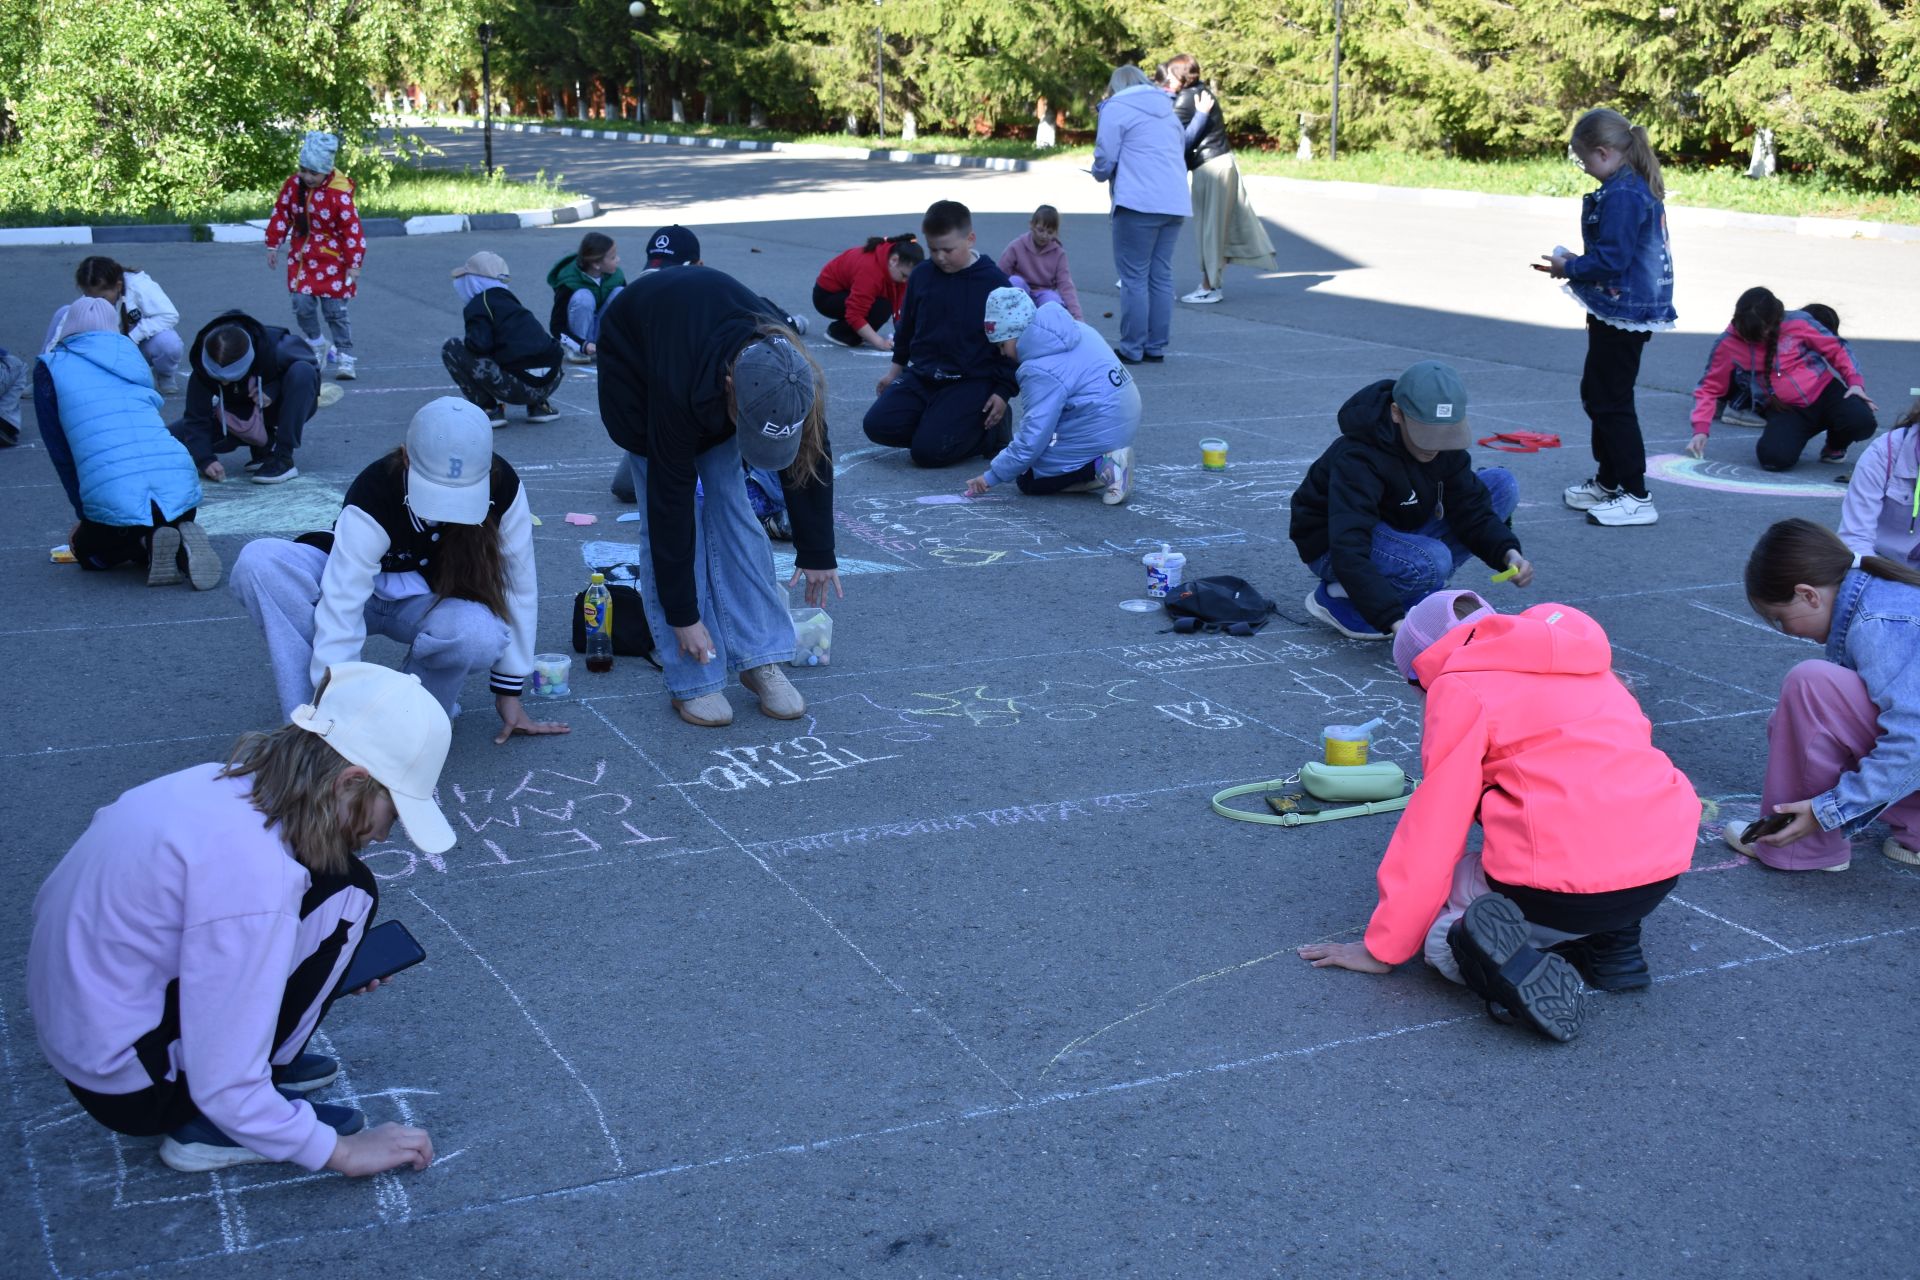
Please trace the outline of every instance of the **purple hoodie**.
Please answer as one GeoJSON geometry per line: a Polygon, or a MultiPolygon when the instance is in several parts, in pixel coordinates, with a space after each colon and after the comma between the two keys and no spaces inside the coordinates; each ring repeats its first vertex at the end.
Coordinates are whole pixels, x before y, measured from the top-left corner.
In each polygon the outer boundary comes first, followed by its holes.
{"type": "MultiPolygon", "coordinates": [[[[67,1080],[92,1092],[127,1095],[155,1084],[136,1054],[134,1043],[163,1024],[168,984],[178,980],[178,1035],[167,1048],[170,1080],[184,1072],[193,1101],[218,1129],[262,1156],[317,1170],[331,1157],[338,1137],[305,1102],[288,1101],[271,1084],[271,1062],[284,993],[294,969],[344,922],[354,935],[335,965],[343,971],[375,904],[356,889],[334,894],[303,918],[301,902],[311,883],[309,874],[249,800],[252,778],[218,778],[219,764],[203,764],[136,786],[102,809],[44,883],[35,901],[27,978],[29,1004],[46,1060],[67,1080]]],[[[319,1018],[318,1000],[282,1044],[282,1061],[291,1061],[319,1018]]]]}

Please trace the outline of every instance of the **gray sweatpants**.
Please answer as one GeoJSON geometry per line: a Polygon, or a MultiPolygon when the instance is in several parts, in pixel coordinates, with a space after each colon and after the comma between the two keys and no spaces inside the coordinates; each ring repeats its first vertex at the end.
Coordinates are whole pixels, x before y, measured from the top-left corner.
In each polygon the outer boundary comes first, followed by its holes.
{"type": "MultiPolygon", "coordinates": [[[[282,539],[264,538],[247,543],[235,561],[230,574],[230,587],[264,634],[281,708],[286,716],[312,699],[314,686],[310,673],[316,612],[327,555],[318,548],[282,539]]],[[[365,604],[366,631],[410,646],[402,671],[415,675],[451,717],[455,712],[460,691],[472,673],[487,671],[505,649],[510,634],[506,623],[481,603],[426,594],[394,601],[371,597],[365,604]]]]}

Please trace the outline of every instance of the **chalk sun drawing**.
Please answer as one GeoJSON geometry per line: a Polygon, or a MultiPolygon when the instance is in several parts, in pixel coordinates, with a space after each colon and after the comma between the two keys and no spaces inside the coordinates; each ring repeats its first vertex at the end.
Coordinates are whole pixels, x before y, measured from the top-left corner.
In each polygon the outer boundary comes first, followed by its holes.
{"type": "Polygon", "coordinates": [[[279,533],[295,533],[332,529],[344,501],[344,493],[317,479],[303,476],[280,485],[262,486],[231,479],[223,484],[204,484],[196,521],[211,535],[248,537],[279,533]]]}
{"type": "Polygon", "coordinates": [[[1648,476],[1685,486],[1722,492],[1743,493],[1762,496],[1844,498],[1846,487],[1832,482],[1828,474],[1807,480],[1794,479],[1783,473],[1769,473],[1738,464],[1695,458],[1682,454],[1664,454],[1648,458],[1648,476]]]}

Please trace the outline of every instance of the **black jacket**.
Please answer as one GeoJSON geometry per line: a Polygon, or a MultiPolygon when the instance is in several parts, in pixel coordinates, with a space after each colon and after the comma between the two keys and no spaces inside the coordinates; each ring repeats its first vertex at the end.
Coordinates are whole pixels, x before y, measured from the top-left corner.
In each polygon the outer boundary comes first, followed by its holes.
{"type": "Polygon", "coordinates": [[[563,359],[559,342],[507,288],[490,288],[470,299],[463,309],[465,345],[475,356],[493,360],[505,372],[520,375],[537,368],[550,369],[558,367],[563,359]]]}
{"type": "Polygon", "coordinates": [[[214,396],[223,396],[228,408],[237,414],[250,413],[251,401],[244,389],[249,379],[258,377],[270,402],[263,415],[270,428],[278,425],[285,374],[294,363],[303,362],[316,380],[319,372],[311,345],[285,328],[266,325],[237,309],[220,314],[206,324],[193,339],[188,357],[190,373],[181,419],[169,427],[190,452],[197,467],[204,468],[219,453],[239,447],[240,442],[228,436],[216,410],[214,396]],[[215,329],[231,324],[246,330],[252,342],[253,360],[248,370],[231,390],[221,388],[205,371],[200,360],[206,340],[215,329]]]}
{"type": "Polygon", "coordinates": [[[1418,462],[1405,448],[1391,412],[1393,381],[1383,379],[1356,392],[1338,411],[1339,437],[1311,467],[1291,503],[1290,537],[1307,565],[1331,553],[1334,577],[1344,587],[1357,611],[1382,632],[1406,613],[1396,593],[1371,560],[1372,536],[1377,524],[1410,534],[1441,515],[1461,541],[1490,567],[1504,570],[1508,551],[1520,549],[1520,541],[1496,514],[1466,450],[1442,451],[1432,462],[1418,462]]]}
{"type": "Polygon", "coordinates": [[[1009,285],[1008,278],[991,258],[981,254],[972,264],[956,273],[942,272],[930,259],[915,267],[908,280],[894,337],[893,363],[927,377],[989,379],[996,393],[1009,400],[1016,396],[1015,364],[985,338],[984,325],[987,296],[995,289],[1009,285]]]}
{"type": "MultiPolygon", "coordinates": [[[[1208,115],[1208,121],[1198,140],[1186,149],[1186,165],[1189,170],[1196,169],[1206,162],[1233,152],[1225,129],[1222,110],[1217,100],[1208,115]]],[[[1182,90],[1175,98],[1173,106],[1174,114],[1184,130],[1189,126],[1197,109],[1198,86],[1193,86],[1182,90]]]]}
{"type": "MultiPolygon", "coordinates": [[[[656,588],[670,626],[688,626],[700,620],[694,574],[696,457],[735,436],[724,385],[733,362],[761,322],[782,320],[763,299],[723,272],[698,265],[654,271],[627,286],[602,313],[598,346],[599,406],[608,435],[618,447],[647,459],[646,514],[656,588]]],[[[781,477],[793,530],[797,566],[814,569],[835,568],[830,455],[805,485],[787,472],[781,477]]]]}

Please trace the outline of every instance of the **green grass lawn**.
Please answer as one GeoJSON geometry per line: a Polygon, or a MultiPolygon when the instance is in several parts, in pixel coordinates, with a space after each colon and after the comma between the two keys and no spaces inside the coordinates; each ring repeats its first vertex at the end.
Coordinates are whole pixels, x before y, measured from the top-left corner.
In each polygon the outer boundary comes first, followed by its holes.
{"type": "MultiPolygon", "coordinates": [[[[1299,161],[1289,152],[1243,149],[1237,153],[1243,172],[1312,180],[1326,180],[1523,195],[1577,196],[1592,188],[1592,181],[1563,156],[1522,161],[1477,161],[1390,152],[1347,153],[1338,161],[1299,161]]],[[[1920,192],[1881,193],[1857,191],[1814,175],[1785,175],[1763,182],[1746,179],[1740,167],[1667,168],[1668,203],[1758,213],[1920,224],[1920,192]]],[[[1092,146],[1067,146],[1041,151],[1022,139],[924,135],[912,141],[845,134],[794,134],[732,126],[519,117],[496,117],[496,125],[513,122],[604,131],[636,131],[681,136],[790,141],[870,149],[884,149],[1088,163],[1092,146]]]]}
{"type": "MultiPolygon", "coordinates": [[[[492,179],[477,171],[394,166],[388,177],[359,186],[359,211],[366,217],[409,217],[426,214],[511,212],[561,206],[585,197],[564,187],[559,176],[550,179],[543,170],[526,180],[511,179],[499,168],[492,179]]],[[[119,225],[142,223],[185,223],[201,225],[264,218],[271,210],[278,187],[230,193],[203,208],[156,210],[144,216],[104,215],[76,209],[46,209],[0,204],[0,226],[119,225]]]]}

